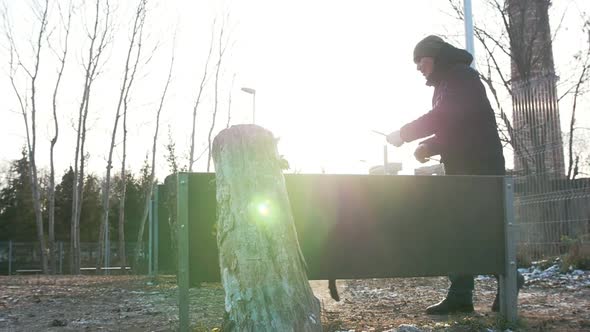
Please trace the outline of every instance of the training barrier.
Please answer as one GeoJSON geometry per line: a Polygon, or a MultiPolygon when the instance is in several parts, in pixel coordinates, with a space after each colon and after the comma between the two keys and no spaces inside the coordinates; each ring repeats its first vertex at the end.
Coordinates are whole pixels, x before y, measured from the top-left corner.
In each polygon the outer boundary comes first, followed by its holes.
{"type": "MultiPolygon", "coordinates": [[[[513,213],[513,182],[511,177],[485,176],[441,176],[319,175],[284,175],[300,246],[307,265],[307,276],[311,280],[441,276],[452,274],[499,274],[501,293],[500,312],[509,321],[516,321],[516,273],[515,228],[513,213]]],[[[220,281],[218,254],[215,232],[216,214],[215,173],[179,173],[168,178],[168,200],[172,199],[176,202],[175,223],[177,231],[178,260],[179,309],[180,331],[188,331],[189,323],[188,288],[203,282],[220,281]]],[[[170,218],[160,214],[158,218],[170,218]]]]}

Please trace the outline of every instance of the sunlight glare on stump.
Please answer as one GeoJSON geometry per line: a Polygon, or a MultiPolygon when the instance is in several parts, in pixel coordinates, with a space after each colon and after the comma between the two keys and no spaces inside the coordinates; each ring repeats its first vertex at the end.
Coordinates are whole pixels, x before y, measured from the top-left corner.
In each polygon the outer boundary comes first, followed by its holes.
{"type": "Polygon", "coordinates": [[[262,216],[264,217],[269,215],[269,207],[268,202],[263,202],[258,204],[258,213],[262,216]]]}
{"type": "Polygon", "coordinates": [[[251,217],[257,222],[268,224],[273,222],[276,217],[277,212],[276,209],[276,205],[270,199],[258,197],[252,201],[250,205],[250,209],[251,217]]]}

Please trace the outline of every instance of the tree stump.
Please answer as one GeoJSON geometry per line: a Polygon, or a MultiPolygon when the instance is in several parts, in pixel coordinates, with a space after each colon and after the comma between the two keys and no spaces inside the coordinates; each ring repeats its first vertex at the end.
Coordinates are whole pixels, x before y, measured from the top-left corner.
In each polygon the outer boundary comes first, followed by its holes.
{"type": "Polygon", "coordinates": [[[311,289],[305,271],[305,263],[300,250],[281,166],[283,162],[278,154],[276,140],[270,131],[255,125],[237,125],[221,131],[213,142],[212,152],[216,173],[217,207],[218,214],[217,233],[222,284],[225,290],[225,308],[226,314],[223,331],[321,331],[320,306],[311,289]]]}

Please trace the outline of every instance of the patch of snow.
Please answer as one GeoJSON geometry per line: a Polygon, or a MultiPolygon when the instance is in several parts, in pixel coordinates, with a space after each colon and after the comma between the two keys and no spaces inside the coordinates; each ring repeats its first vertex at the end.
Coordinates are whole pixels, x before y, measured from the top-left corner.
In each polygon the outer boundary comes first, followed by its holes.
{"type": "Polygon", "coordinates": [[[81,318],[83,319],[78,319],[71,321],[71,325],[73,326],[77,326],[81,327],[93,325],[101,326],[110,325],[108,321],[97,319],[87,319],[81,318]]]}
{"type": "Polygon", "coordinates": [[[540,283],[564,286],[567,289],[571,289],[573,290],[590,286],[590,271],[586,271],[578,269],[575,269],[571,266],[566,272],[562,272],[559,265],[560,261],[559,259],[555,259],[552,263],[552,265],[544,269],[541,266],[543,262],[534,262],[532,266],[528,268],[521,268],[517,270],[524,276],[527,285],[540,283]]]}
{"type": "Polygon", "coordinates": [[[397,332],[423,332],[423,330],[422,330],[417,327],[413,325],[405,324],[403,324],[398,327],[397,332]]]}
{"type": "Polygon", "coordinates": [[[577,276],[582,276],[586,273],[582,270],[573,270],[571,273],[572,275],[577,276]]]}
{"type": "Polygon", "coordinates": [[[316,324],[317,323],[317,319],[316,319],[315,315],[311,314],[313,315],[311,315],[308,317],[313,324],[316,324]]]}
{"type": "Polygon", "coordinates": [[[494,277],[490,275],[478,275],[475,279],[477,280],[484,281],[492,279],[494,279],[494,277]]]}

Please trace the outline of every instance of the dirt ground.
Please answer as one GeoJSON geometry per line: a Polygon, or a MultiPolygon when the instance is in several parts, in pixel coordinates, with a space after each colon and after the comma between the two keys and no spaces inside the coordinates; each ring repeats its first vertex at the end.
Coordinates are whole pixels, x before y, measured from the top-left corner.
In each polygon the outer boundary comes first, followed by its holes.
{"type": "MultiPolygon", "coordinates": [[[[491,331],[509,328],[514,331],[590,331],[590,285],[573,286],[558,280],[529,280],[519,296],[519,312],[520,320],[518,326],[508,326],[489,310],[497,287],[494,279],[477,279],[476,284],[475,302],[476,312],[472,314],[444,316],[429,316],[424,313],[424,308],[444,296],[448,283],[446,277],[432,278],[378,279],[368,280],[337,280],[342,300],[336,303],[329,297],[327,281],[311,281],[312,286],[316,295],[322,303],[324,331],[387,331],[398,327],[402,324],[410,324],[424,331],[491,331]]],[[[155,280],[145,277],[127,276],[0,276],[0,331],[175,331],[178,327],[177,290],[175,276],[164,276],[155,280]]],[[[205,284],[190,290],[191,311],[191,328],[195,331],[208,331],[221,326],[223,311],[223,288],[218,284],[205,284]]]]}

